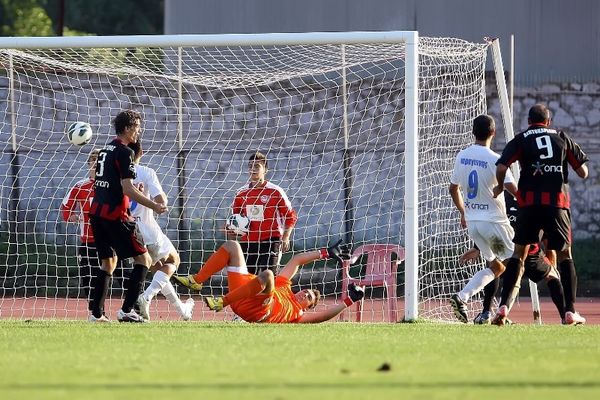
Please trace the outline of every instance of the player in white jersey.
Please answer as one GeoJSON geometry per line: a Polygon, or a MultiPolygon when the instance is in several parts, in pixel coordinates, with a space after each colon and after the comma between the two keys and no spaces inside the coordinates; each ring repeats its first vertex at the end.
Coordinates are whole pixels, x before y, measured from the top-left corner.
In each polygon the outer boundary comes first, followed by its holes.
{"type": "MultiPolygon", "coordinates": [[[[174,306],[184,320],[191,320],[194,302],[190,297],[184,304],[180,299],[169,279],[179,266],[180,260],[178,253],[169,239],[162,231],[155,218],[152,210],[132,201],[130,205],[131,214],[136,219],[136,224],[142,235],[152,261],[151,270],[154,274],[152,282],[148,287],[138,298],[139,313],[144,319],[149,320],[149,306],[151,301],[159,292],[163,294],[170,304],[174,306]]],[[[135,154],[134,163],[135,163],[136,179],[132,182],[148,197],[159,203],[166,204],[167,198],[158,179],[155,171],[151,168],[138,164],[143,153],[140,140],[137,142],[128,144],[135,154]]]]}
{"type": "MultiPolygon", "coordinates": [[[[492,190],[496,185],[495,164],[500,155],[490,149],[491,142],[495,134],[495,123],[493,117],[486,115],[480,115],[473,121],[473,133],[475,137],[475,143],[459,152],[456,159],[449,189],[452,199],[461,216],[461,226],[467,228],[469,236],[480,251],[482,257],[486,260],[488,267],[476,273],[460,292],[451,297],[450,302],[458,319],[465,324],[468,320],[466,302],[474,295],[483,289],[486,285],[504,272],[505,267],[501,260],[511,257],[514,247],[512,241],[514,232],[509,222],[503,197],[494,198],[492,190]]],[[[509,172],[504,181],[504,186],[509,192],[516,194],[517,189],[513,176],[509,172]]]]}

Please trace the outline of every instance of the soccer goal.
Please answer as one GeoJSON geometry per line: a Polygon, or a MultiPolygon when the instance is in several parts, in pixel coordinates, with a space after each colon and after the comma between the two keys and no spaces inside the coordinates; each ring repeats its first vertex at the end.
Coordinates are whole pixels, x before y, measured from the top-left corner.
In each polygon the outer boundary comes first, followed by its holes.
{"type": "MultiPolygon", "coordinates": [[[[293,252],[322,247],[341,238],[354,244],[396,244],[406,249],[405,260],[398,260],[397,287],[368,289],[362,317],[364,321],[386,321],[386,298],[398,296],[402,319],[454,320],[447,301],[481,265],[458,266],[456,257],[471,246],[446,191],[456,152],[472,142],[471,127],[474,116],[486,112],[485,71],[488,43],[470,43],[459,39],[419,37],[416,32],[350,32],[340,33],[33,38],[0,38],[0,249],[0,306],[2,318],[84,318],[88,311],[76,255],[78,237],[76,224],[63,222],[58,208],[70,187],[87,174],[86,158],[91,149],[105,145],[112,137],[111,119],[124,108],[142,112],[145,154],[142,163],[155,169],[170,200],[170,213],[157,219],[181,254],[180,275],[196,271],[213,250],[225,240],[223,229],[235,192],[248,182],[247,159],[254,150],[266,153],[269,163],[268,180],[284,188],[299,218],[292,237],[293,252]],[[74,121],[89,122],[95,132],[90,144],[79,147],[70,144],[63,132],[74,121]]],[[[341,301],[344,272],[339,264],[321,262],[303,268],[296,285],[319,288],[324,294],[323,308],[341,301]]],[[[194,319],[230,319],[232,314],[211,312],[198,303],[194,319]]],[[[224,292],[226,275],[218,275],[203,290],[203,294],[224,292]]],[[[177,318],[160,298],[152,305],[159,318],[177,318]]],[[[123,278],[114,278],[111,300],[118,309],[123,278]]],[[[355,277],[364,274],[365,259],[358,259],[348,272],[355,277]]],[[[354,321],[354,307],[344,318],[354,321]]],[[[192,295],[182,289],[182,298],[192,295]]]]}

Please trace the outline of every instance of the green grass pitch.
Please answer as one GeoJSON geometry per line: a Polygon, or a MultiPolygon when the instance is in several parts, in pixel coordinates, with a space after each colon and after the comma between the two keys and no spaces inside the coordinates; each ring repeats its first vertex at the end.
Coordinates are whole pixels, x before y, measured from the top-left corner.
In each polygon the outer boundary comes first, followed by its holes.
{"type": "Polygon", "coordinates": [[[333,323],[317,325],[264,325],[239,323],[154,323],[139,325],[116,324],[95,325],[84,322],[0,320],[0,399],[352,399],[552,399],[600,399],[600,326],[544,326],[522,325],[503,327],[444,324],[375,324],[333,323]]]}

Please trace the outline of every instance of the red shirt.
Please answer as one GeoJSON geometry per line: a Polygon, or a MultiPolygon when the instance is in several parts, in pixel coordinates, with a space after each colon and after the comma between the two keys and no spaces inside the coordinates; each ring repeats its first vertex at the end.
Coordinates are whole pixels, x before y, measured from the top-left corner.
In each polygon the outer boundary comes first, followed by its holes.
{"type": "Polygon", "coordinates": [[[63,200],[61,207],[62,218],[67,222],[74,212],[79,212],[80,217],[79,221],[80,237],[82,243],[93,243],[94,239],[89,220],[89,215],[88,215],[94,194],[94,181],[88,178],[79,181],[72,187],[63,200]]]}
{"type": "Polygon", "coordinates": [[[247,216],[250,220],[249,233],[242,236],[240,240],[256,242],[266,240],[270,238],[279,238],[282,236],[284,229],[291,228],[294,226],[297,220],[297,216],[286,194],[282,188],[265,180],[265,182],[255,187],[245,186],[238,191],[235,197],[232,207],[233,214],[241,214],[247,216]]]}

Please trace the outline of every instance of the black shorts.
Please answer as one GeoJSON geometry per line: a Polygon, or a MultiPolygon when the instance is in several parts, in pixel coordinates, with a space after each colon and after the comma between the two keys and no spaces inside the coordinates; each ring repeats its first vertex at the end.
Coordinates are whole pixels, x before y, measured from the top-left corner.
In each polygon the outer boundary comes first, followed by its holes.
{"type": "Polygon", "coordinates": [[[246,263],[249,273],[257,275],[261,270],[269,269],[276,274],[277,272],[281,254],[281,242],[279,238],[271,238],[261,242],[240,242],[241,247],[246,259],[246,263]]]}
{"type": "Polygon", "coordinates": [[[120,259],[124,259],[137,256],[147,251],[141,234],[137,228],[135,221],[129,221],[109,220],[94,216],[90,216],[90,223],[94,236],[99,258],[104,259],[114,257],[115,253],[120,259]]]}
{"type": "MultiPolygon", "coordinates": [[[[80,243],[78,247],[78,263],[80,267],[100,267],[101,264],[100,261],[95,243],[91,243],[80,243]]],[[[124,259],[119,259],[118,264],[122,269],[127,270],[132,268],[133,266],[132,260],[130,258],[124,259]]]]}
{"type": "Polygon", "coordinates": [[[513,242],[520,245],[525,245],[538,242],[540,238],[540,231],[544,232],[548,240],[546,248],[550,250],[562,251],[571,244],[571,220],[569,210],[559,208],[544,206],[530,206],[519,209],[513,242]]]}
{"type": "Polygon", "coordinates": [[[100,262],[97,251],[95,243],[80,243],[78,247],[78,263],[80,267],[85,267],[89,266],[94,267],[100,267],[100,262]]]}
{"type": "Polygon", "coordinates": [[[541,253],[536,254],[528,256],[525,260],[524,267],[524,276],[530,280],[536,283],[540,282],[548,276],[552,268],[541,253]]]}

